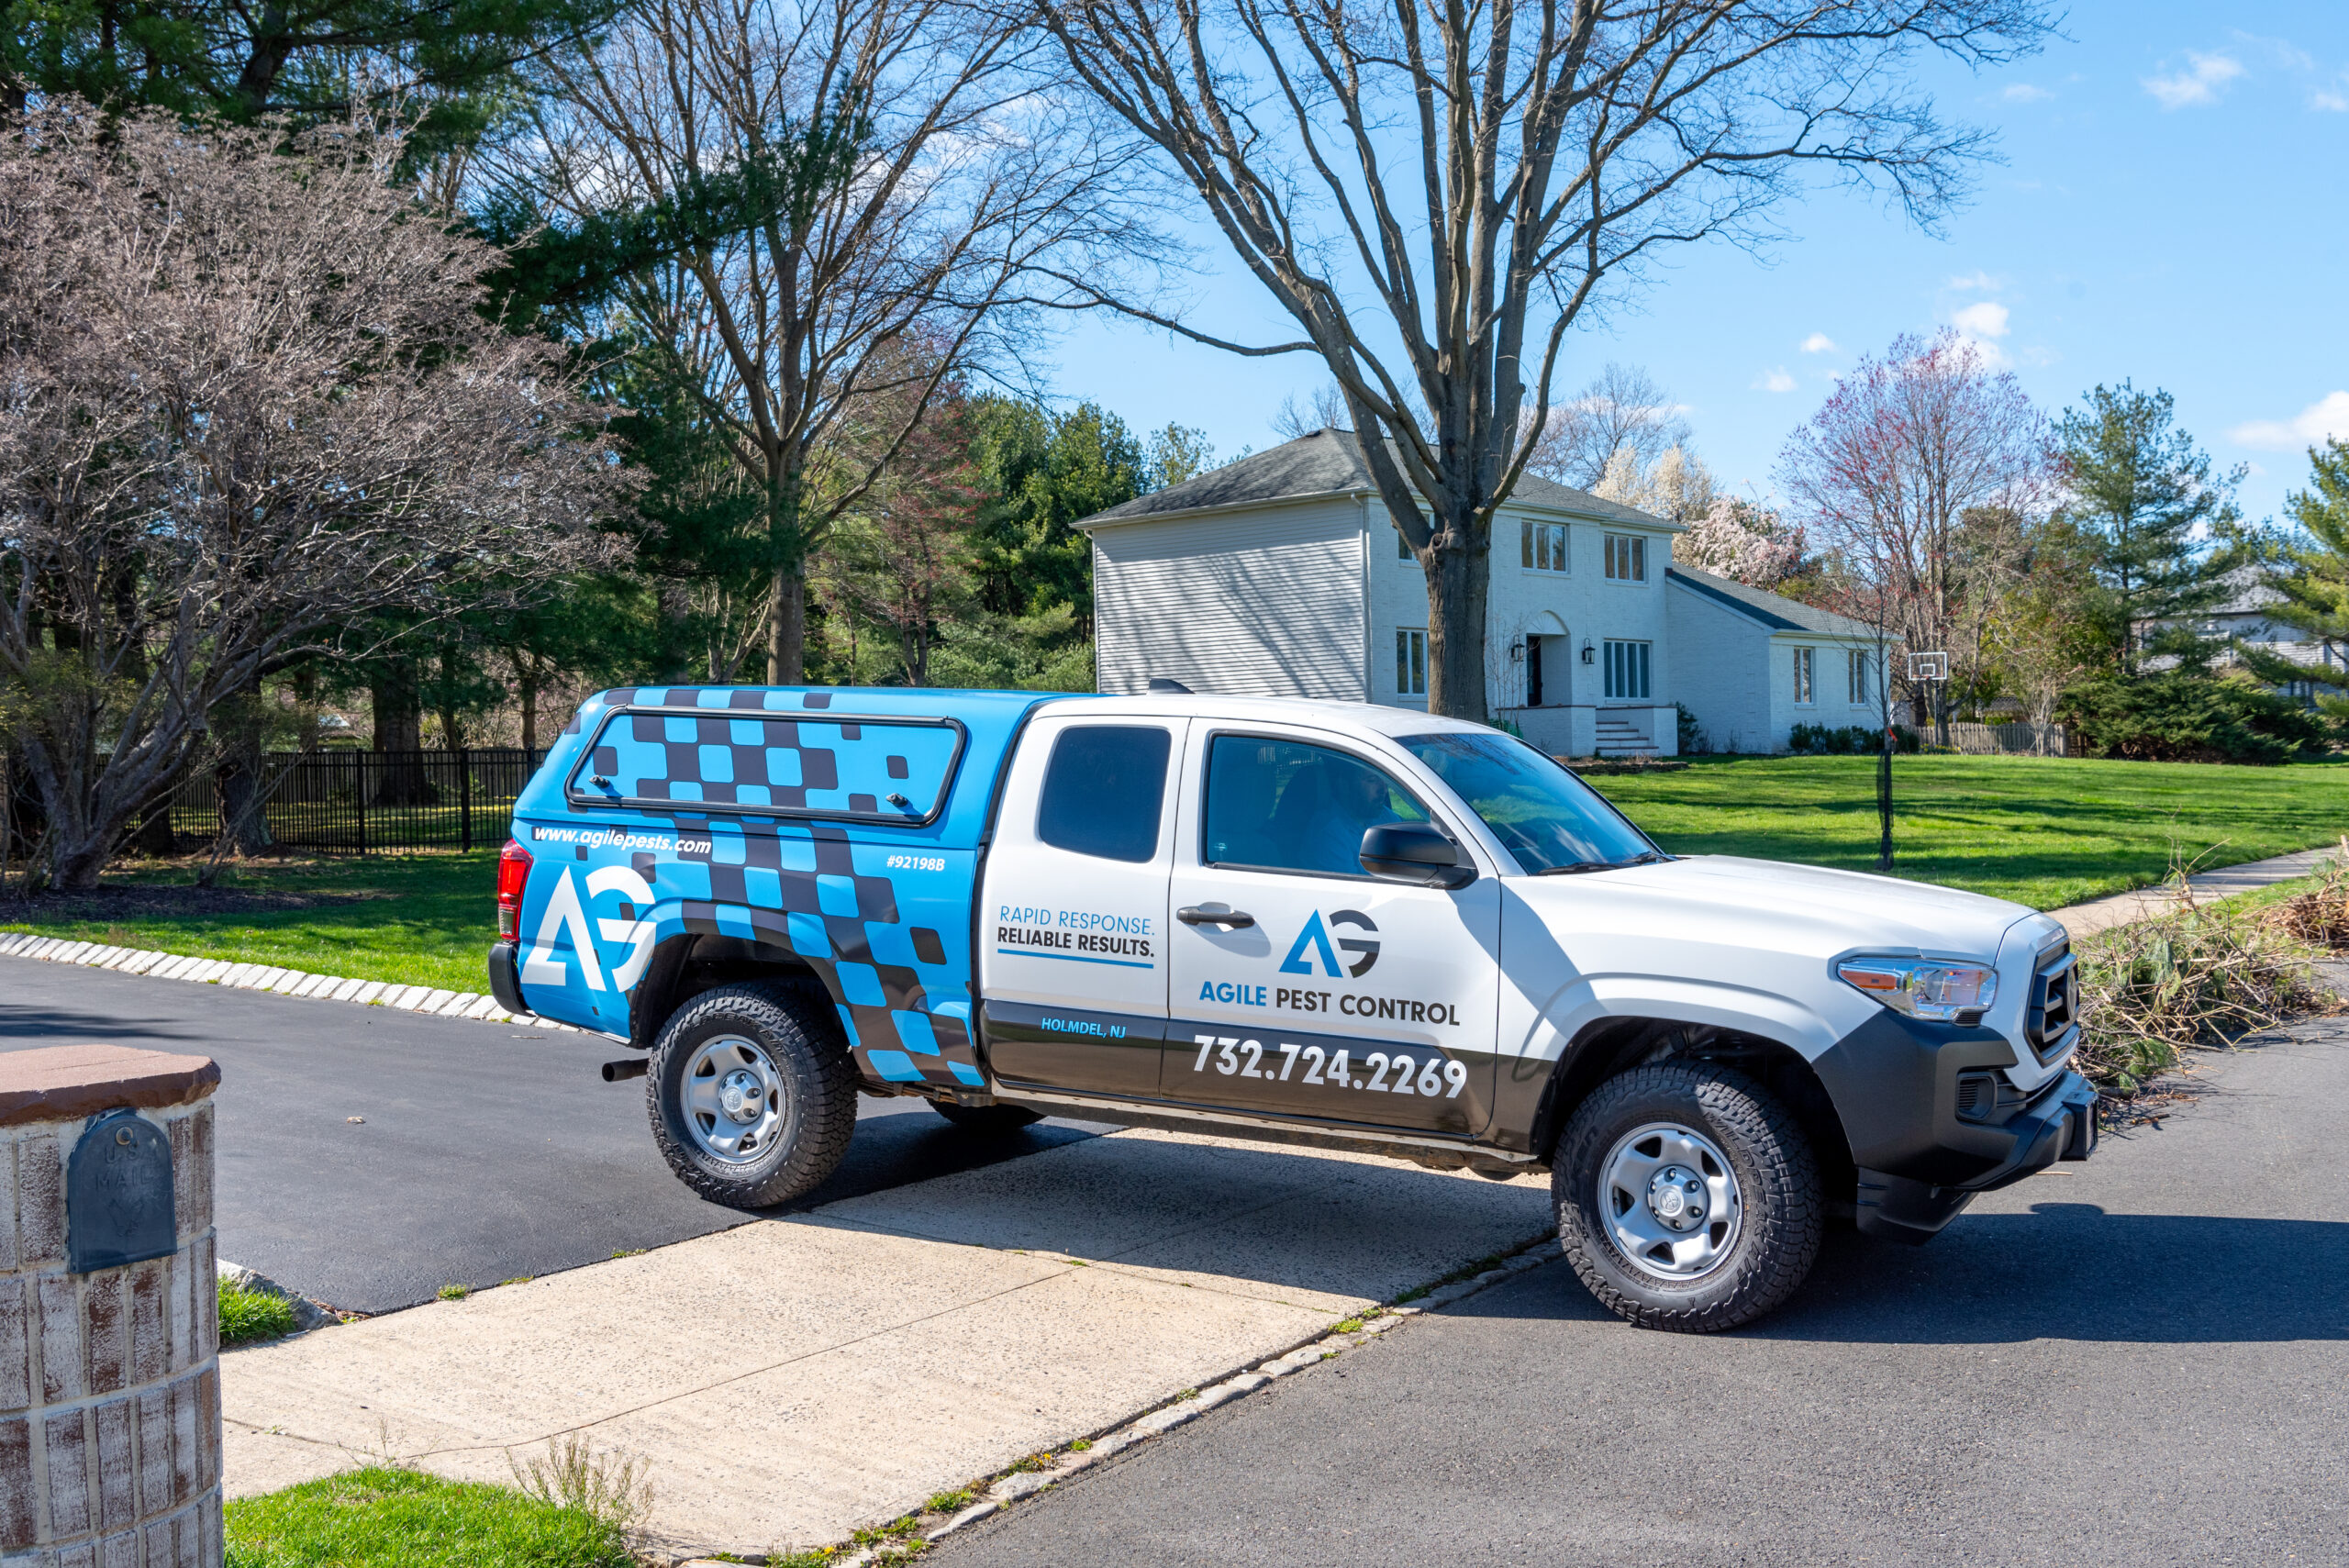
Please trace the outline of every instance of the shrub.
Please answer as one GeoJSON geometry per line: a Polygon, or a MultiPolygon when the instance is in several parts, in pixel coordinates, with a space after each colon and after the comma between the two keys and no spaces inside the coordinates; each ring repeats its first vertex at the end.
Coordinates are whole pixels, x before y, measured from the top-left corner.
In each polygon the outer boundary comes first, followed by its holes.
{"type": "Polygon", "coordinates": [[[1697,717],[1685,704],[1675,702],[1676,722],[1676,751],[1681,755],[1701,755],[1709,752],[1709,744],[1697,717]]]}
{"type": "Polygon", "coordinates": [[[2064,694],[2063,717],[2073,726],[2086,753],[2128,760],[2275,764],[2321,747],[2326,734],[2322,721],[2289,698],[2242,678],[2181,669],[2127,681],[2110,677],[2076,686],[2064,694]]]}
{"type": "MultiPolygon", "coordinates": [[[[1820,755],[1875,755],[1880,748],[1880,732],[1872,726],[1832,727],[1801,724],[1791,727],[1788,750],[1798,754],[1820,755]]],[[[1898,752],[1911,753],[1920,751],[1920,740],[1917,732],[1906,727],[1895,727],[1895,743],[1898,752]]]]}

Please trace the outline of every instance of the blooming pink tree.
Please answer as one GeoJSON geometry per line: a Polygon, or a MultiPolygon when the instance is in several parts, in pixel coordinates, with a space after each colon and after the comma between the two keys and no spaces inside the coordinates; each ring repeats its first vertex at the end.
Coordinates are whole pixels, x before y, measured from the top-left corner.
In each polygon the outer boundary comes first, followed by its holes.
{"type": "Polygon", "coordinates": [[[1674,545],[1675,562],[1757,588],[1772,590],[1803,570],[1808,555],[1806,530],[1787,521],[1778,512],[1742,498],[1718,497],[1674,545]]]}
{"type": "MultiPolygon", "coordinates": [[[[2011,373],[1997,370],[1978,346],[1946,328],[1931,341],[1903,335],[1881,359],[1864,361],[1781,452],[1778,477],[1798,517],[1831,560],[1844,611],[1877,626],[1910,651],[1948,650],[1963,670],[1979,662],[1983,631],[2019,556],[2010,523],[2039,508],[2050,478],[2047,428],[2011,373]]],[[[1947,724],[1946,688],[1933,710],[1939,724],[1947,724]]],[[[1920,689],[1916,712],[1927,711],[1920,689]]]]}

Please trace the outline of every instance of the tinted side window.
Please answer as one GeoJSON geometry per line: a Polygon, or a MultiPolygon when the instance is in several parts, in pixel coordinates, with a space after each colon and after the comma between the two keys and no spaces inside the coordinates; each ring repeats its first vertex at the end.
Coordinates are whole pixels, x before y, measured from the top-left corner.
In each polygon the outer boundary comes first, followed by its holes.
{"type": "Polygon", "coordinates": [[[1210,747],[1206,797],[1204,857],[1209,863],[1361,877],[1359,853],[1364,832],[1372,826],[1428,819],[1424,808],[1381,769],[1332,749],[1244,736],[1218,736],[1210,747]]]}
{"type": "Polygon", "coordinates": [[[1157,851],[1171,732],[1155,727],[1088,726],[1067,728],[1055,741],[1041,791],[1037,832],[1042,842],[1076,853],[1130,862],[1150,862],[1157,851]]]}

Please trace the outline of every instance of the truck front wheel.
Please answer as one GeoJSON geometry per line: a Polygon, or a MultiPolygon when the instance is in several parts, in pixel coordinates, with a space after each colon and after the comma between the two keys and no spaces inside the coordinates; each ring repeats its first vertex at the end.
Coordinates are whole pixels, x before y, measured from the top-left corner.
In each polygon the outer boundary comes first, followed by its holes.
{"type": "Polygon", "coordinates": [[[841,1162],[856,1123],[857,1074],[831,1009],[809,988],[751,984],[719,987],[695,997],[666,1022],[654,1047],[648,1074],[648,1110],[657,1145],[677,1176],[702,1197],[729,1207],[752,1210],[789,1201],[818,1186],[841,1162]]]}
{"type": "Polygon", "coordinates": [[[1574,1112],[1553,1162],[1553,1199],[1564,1250],[1587,1288],[1609,1309],[1636,1326],[1685,1332],[1712,1332],[1739,1327],[1782,1305],[1807,1277],[1820,1247],[1823,1210],[1816,1161],[1792,1114],[1760,1084],[1736,1071],[1703,1062],[1664,1062],[1633,1069],[1602,1084],[1574,1112]]]}

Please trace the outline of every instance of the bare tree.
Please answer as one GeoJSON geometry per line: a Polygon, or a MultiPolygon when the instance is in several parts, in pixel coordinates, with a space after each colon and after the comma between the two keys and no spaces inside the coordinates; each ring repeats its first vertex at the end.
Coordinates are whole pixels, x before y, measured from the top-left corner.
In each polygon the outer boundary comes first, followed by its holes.
{"type": "Polygon", "coordinates": [[[587,418],[550,345],[499,333],[478,315],[476,278],[492,258],[384,183],[395,138],[313,135],[281,151],[282,129],[183,131],[165,115],[102,120],[89,106],[67,102],[13,124],[0,143],[0,657],[18,753],[39,786],[49,821],[49,876],[65,888],[90,887],[138,809],[203,751],[211,717],[257,692],[262,676],[372,614],[395,609],[432,614],[473,591],[515,594],[601,557],[592,526],[622,488],[600,439],[577,439],[587,418]]]}
{"type": "Polygon", "coordinates": [[[2046,28],[2040,0],[1466,0],[1439,6],[1395,0],[1041,0],[1040,17],[1086,87],[1152,143],[1179,186],[1194,194],[1237,258],[1304,333],[1296,340],[1244,345],[1097,286],[1091,295],[1185,336],[1246,354],[1317,353],[1342,389],[1378,492],[1423,567],[1429,594],[1431,707],[1479,719],[1486,714],[1486,599],[1492,522],[1550,425],[1552,381],[1564,337],[1611,275],[1636,272],[1666,246],[1711,235],[1759,239],[1766,208],[1811,170],[1883,183],[1914,217],[1929,219],[1956,195],[1961,166],[1986,149],[1980,133],[1943,127],[1898,67],[1932,50],[1979,65],[2032,48],[2046,28]]]}
{"type": "Polygon", "coordinates": [[[930,684],[930,662],[943,619],[973,604],[975,558],[971,533],[982,495],[968,457],[970,435],[962,409],[952,401],[934,406],[855,511],[841,519],[839,541],[819,570],[820,589],[834,613],[883,630],[895,640],[907,683],[917,687],[930,684]]]}
{"type": "MultiPolygon", "coordinates": [[[[2011,373],[1993,371],[1975,344],[1946,329],[1929,343],[1910,336],[1898,339],[1883,359],[1862,361],[1807,425],[1791,438],[1780,459],[1780,481],[1817,541],[1863,586],[1869,602],[1910,651],[1970,650],[1978,657],[1983,628],[2020,555],[2021,539],[2012,521],[2040,506],[2049,477],[2047,428],[2011,373]]],[[[1932,708],[1946,735],[1946,695],[1932,708]]],[[[1916,713],[1928,710],[1920,686],[1916,713]]]]}
{"type": "Polygon", "coordinates": [[[1274,432],[1284,440],[1295,439],[1325,428],[1349,428],[1351,417],[1341,392],[1333,381],[1316,390],[1308,400],[1300,404],[1293,394],[1285,398],[1273,421],[1274,432]]]}
{"type": "Polygon", "coordinates": [[[1148,253],[1149,235],[1123,221],[1114,190],[1130,153],[1082,123],[1086,105],[1039,91],[1035,38],[947,0],[640,0],[596,49],[555,60],[537,139],[507,150],[500,176],[573,222],[607,221],[613,212],[669,212],[682,235],[619,289],[615,323],[701,398],[747,477],[763,492],[774,564],[768,621],[768,679],[791,684],[804,678],[806,563],[830,524],[867,495],[949,376],[1019,359],[1021,308],[1055,300],[1059,290],[1035,270],[1047,258],[1094,272],[1104,252],[1148,253]],[[828,448],[862,406],[889,408],[898,422],[848,452],[828,448]]]}
{"type": "Polygon", "coordinates": [[[1578,489],[1594,490],[1611,465],[1627,459],[1632,468],[1644,474],[1671,448],[1687,445],[1690,428],[1663,387],[1644,369],[1611,361],[1575,397],[1553,407],[1526,465],[1529,471],[1578,489]]]}

